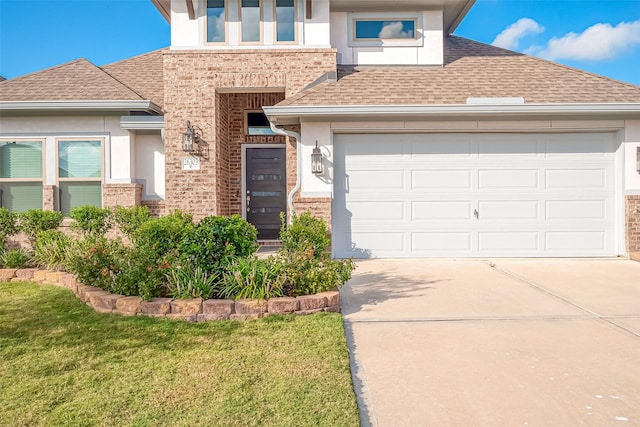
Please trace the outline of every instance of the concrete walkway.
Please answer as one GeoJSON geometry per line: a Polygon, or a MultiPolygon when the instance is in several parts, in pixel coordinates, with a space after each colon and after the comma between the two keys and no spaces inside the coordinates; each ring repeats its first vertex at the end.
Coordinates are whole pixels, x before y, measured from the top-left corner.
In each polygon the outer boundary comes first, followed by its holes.
{"type": "Polygon", "coordinates": [[[341,291],[342,306],[352,361],[352,370],[363,426],[640,426],[640,263],[624,260],[584,260],[498,260],[490,261],[391,260],[369,260],[359,262],[353,278],[341,291]]]}

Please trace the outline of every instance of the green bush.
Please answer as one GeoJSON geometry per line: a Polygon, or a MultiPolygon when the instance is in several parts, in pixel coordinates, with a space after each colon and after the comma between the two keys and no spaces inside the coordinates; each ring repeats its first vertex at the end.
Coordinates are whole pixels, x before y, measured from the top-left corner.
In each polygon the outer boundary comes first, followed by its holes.
{"type": "Polygon", "coordinates": [[[34,244],[34,261],[41,266],[51,270],[59,270],[64,268],[67,252],[71,239],[58,230],[46,230],[39,233],[36,237],[34,244]]]}
{"type": "Polygon", "coordinates": [[[120,241],[110,241],[102,236],[87,236],[71,240],[71,243],[66,252],[66,259],[65,264],[71,273],[75,274],[80,282],[86,285],[96,286],[109,291],[113,290],[114,276],[117,272],[115,266],[117,262],[121,257],[124,248],[120,241]]]}
{"type": "Polygon", "coordinates": [[[287,296],[296,296],[314,294],[331,290],[344,284],[350,279],[354,265],[352,259],[342,260],[333,260],[328,257],[321,259],[317,259],[310,256],[306,253],[291,254],[285,259],[283,268],[286,278],[284,289],[287,296]]]}
{"type": "Polygon", "coordinates": [[[270,257],[263,259],[259,259],[252,257],[246,258],[238,258],[234,260],[228,265],[223,277],[220,287],[220,295],[224,298],[238,299],[245,298],[264,300],[274,297],[278,297],[283,296],[283,284],[285,279],[283,265],[280,259],[276,257],[270,257]]]}
{"type": "Polygon", "coordinates": [[[208,299],[212,297],[216,287],[218,275],[214,273],[207,273],[199,267],[193,267],[189,265],[183,267],[171,268],[167,274],[167,286],[169,293],[173,298],[178,299],[199,298],[208,299]]]}
{"type": "Polygon", "coordinates": [[[192,215],[176,211],[164,217],[150,219],[144,222],[133,232],[132,237],[135,246],[141,249],[149,255],[150,259],[157,260],[170,253],[176,252],[181,242],[185,236],[189,235],[193,229],[192,215]]]}
{"type": "Polygon", "coordinates": [[[44,231],[58,228],[62,222],[63,216],[61,212],[38,209],[32,209],[18,214],[18,218],[19,230],[26,233],[32,243],[33,243],[38,233],[44,231]]]}
{"type": "Polygon", "coordinates": [[[181,255],[186,262],[199,267],[208,273],[218,271],[221,266],[236,258],[251,256],[257,249],[257,229],[238,215],[231,216],[210,216],[203,219],[187,234],[181,243],[179,249],[181,255]]]}
{"type": "Polygon", "coordinates": [[[146,222],[150,220],[151,216],[149,210],[146,206],[135,206],[127,208],[120,206],[116,206],[112,212],[112,216],[115,223],[122,233],[131,238],[136,231],[146,222]]]}
{"type": "Polygon", "coordinates": [[[30,259],[30,255],[23,250],[6,250],[1,253],[0,258],[0,262],[4,268],[24,268],[28,263],[30,259]]]}
{"type": "Polygon", "coordinates": [[[88,206],[82,206],[71,209],[70,216],[74,221],[71,224],[71,229],[86,235],[92,235],[97,236],[102,235],[108,231],[111,226],[111,211],[106,208],[101,208],[94,206],[86,205],[88,206]]]}
{"type": "Polygon", "coordinates": [[[16,222],[16,215],[5,208],[0,208],[0,249],[4,247],[4,245],[6,238],[17,233],[18,229],[16,222]]]}
{"type": "Polygon", "coordinates": [[[123,295],[132,296],[139,296],[146,300],[151,300],[151,298],[163,295],[165,291],[166,283],[166,272],[170,267],[170,262],[164,259],[159,260],[153,259],[152,254],[146,253],[143,249],[135,247],[123,247],[118,250],[117,255],[110,273],[113,277],[110,292],[123,295]]]}
{"type": "Polygon", "coordinates": [[[286,225],[284,214],[281,214],[281,229],[280,233],[281,247],[281,254],[294,253],[309,252],[314,258],[319,259],[323,257],[327,250],[331,242],[330,235],[327,230],[326,223],[321,219],[312,216],[310,212],[305,212],[299,216],[292,214],[292,220],[290,225],[286,225]]]}

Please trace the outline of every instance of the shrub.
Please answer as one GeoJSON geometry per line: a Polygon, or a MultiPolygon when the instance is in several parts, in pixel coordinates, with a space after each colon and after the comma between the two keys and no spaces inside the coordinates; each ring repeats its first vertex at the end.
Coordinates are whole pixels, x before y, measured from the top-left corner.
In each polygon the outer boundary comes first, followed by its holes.
{"type": "Polygon", "coordinates": [[[38,233],[44,231],[58,228],[62,222],[63,216],[61,212],[38,209],[32,209],[18,214],[18,218],[19,230],[25,232],[33,244],[38,233]]]}
{"type": "Polygon", "coordinates": [[[73,208],[70,213],[70,217],[74,220],[71,225],[71,229],[86,235],[95,235],[93,236],[103,235],[111,226],[111,211],[105,208],[101,208],[94,206],[87,205],[73,208]]]}
{"type": "Polygon", "coordinates": [[[285,259],[283,268],[286,277],[286,281],[284,285],[285,293],[289,296],[296,296],[312,294],[328,291],[338,286],[341,286],[350,279],[354,265],[352,259],[342,260],[333,260],[328,257],[321,259],[312,258],[308,253],[291,254],[285,259]]]}
{"type": "Polygon", "coordinates": [[[258,259],[251,257],[246,258],[238,258],[232,261],[228,266],[226,271],[223,275],[221,286],[220,295],[224,298],[238,299],[247,298],[263,300],[275,297],[283,296],[283,285],[285,277],[283,267],[281,260],[275,257],[271,257],[264,259],[258,259]]]}
{"type": "Polygon", "coordinates": [[[150,219],[142,223],[132,235],[132,239],[135,245],[149,255],[150,259],[157,260],[163,256],[172,252],[176,252],[183,238],[189,234],[193,228],[192,215],[176,211],[169,215],[158,218],[150,219]]]}
{"type": "Polygon", "coordinates": [[[139,296],[146,300],[150,300],[154,297],[161,296],[165,290],[166,282],[166,272],[170,265],[169,261],[163,260],[156,260],[142,249],[135,247],[126,247],[122,246],[117,252],[118,258],[114,260],[114,264],[110,272],[113,278],[110,291],[117,294],[139,296]]]}
{"type": "Polygon", "coordinates": [[[124,233],[127,237],[132,238],[133,234],[146,222],[150,220],[151,216],[149,210],[146,206],[135,206],[127,208],[120,206],[118,206],[113,209],[112,216],[115,223],[123,234],[124,233]]]}
{"type": "Polygon", "coordinates": [[[307,211],[299,216],[292,214],[292,220],[290,225],[286,225],[284,214],[281,214],[281,229],[280,233],[281,247],[281,253],[293,253],[310,252],[314,258],[318,259],[323,257],[331,242],[326,223],[322,219],[314,217],[307,211]]]}
{"type": "Polygon", "coordinates": [[[170,269],[167,275],[167,287],[170,295],[176,299],[199,298],[208,299],[212,297],[216,287],[218,275],[214,273],[207,273],[199,267],[188,266],[174,268],[170,269]]]}
{"type": "Polygon", "coordinates": [[[72,240],[66,251],[66,259],[65,264],[71,273],[75,274],[80,282],[86,285],[96,286],[109,291],[112,290],[114,281],[113,276],[117,273],[114,267],[122,252],[122,245],[120,241],[110,241],[102,236],[88,236],[72,240]]]}
{"type": "Polygon", "coordinates": [[[225,217],[210,216],[203,219],[184,238],[179,248],[182,258],[193,265],[201,267],[205,272],[210,273],[218,270],[220,266],[236,258],[246,257],[253,254],[257,249],[256,239],[258,234],[256,228],[236,214],[231,216],[225,217]]]}
{"type": "Polygon", "coordinates": [[[63,269],[67,254],[66,249],[70,243],[70,238],[57,230],[46,230],[39,233],[36,237],[34,245],[34,261],[39,265],[52,270],[63,269]]]}
{"type": "Polygon", "coordinates": [[[0,258],[0,262],[4,268],[22,268],[26,266],[30,259],[30,256],[23,250],[7,250],[2,252],[0,258]]]}
{"type": "Polygon", "coordinates": [[[0,250],[4,245],[6,238],[18,232],[18,228],[16,222],[16,215],[5,208],[0,208],[0,250]]]}

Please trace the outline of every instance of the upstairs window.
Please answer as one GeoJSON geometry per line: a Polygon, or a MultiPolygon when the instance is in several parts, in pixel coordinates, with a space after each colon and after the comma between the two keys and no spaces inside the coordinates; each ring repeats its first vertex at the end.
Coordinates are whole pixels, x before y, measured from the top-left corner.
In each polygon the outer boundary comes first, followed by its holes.
{"type": "Polygon", "coordinates": [[[43,141],[0,141],[0,198],[1,206],[13,212],[21,212],[32,209],[43,209],[43,141]]]}
{"type": "Polygon", "coordinates": [[[408,20],[387,20],[365,19],[354,19],[354,25],[355,29],[354,33],[356,41],[360,41],[394,39],[416,39],[416,22],[414,19],[408,20]]]}
{"type": "Polygon", "coordinates": [[[275,0],[276,32],[276,42],[295,42],[295,4],[294,0],[275,0]]]}
{"type": "Polygon", "coordinates": [[[225,36],[226,32],[225,17],[225,0],[207,0],[207,42],[220,43],[224,43],[226,40],[225,36]]]}
{"type": "Polygon", "coordinates": [[[241,41],[244,43],[261,42],[261,7],[260,0],[240,0],[241,6],[240,10],[241,22],[241,41]]]}
{"type": "Polygon", "coordinates": [[[102,140],[58,140],[58,181],[60,193],[60,208],[63,214],[68,215],[73,208],[86,205],[102,207],[102,140]]]}

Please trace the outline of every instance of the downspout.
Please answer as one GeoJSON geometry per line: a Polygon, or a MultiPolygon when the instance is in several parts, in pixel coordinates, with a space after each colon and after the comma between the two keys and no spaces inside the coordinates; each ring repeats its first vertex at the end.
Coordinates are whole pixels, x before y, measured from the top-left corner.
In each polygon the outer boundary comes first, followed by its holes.
{"type": "Polygon", "coordinates": [[[277,134],[287,136],[296,139],[296,181],[292,190],[288,193],[287,204],[289,210],[288,221],[289,225],[291,222],[292,214],[294,214],[294,206],[293,201],[295,193],[301,188],[301,157],[300,153],[301,149],[301,137],[299,133],[276,127],[274,123],[270,120],[270,127],[273,132],[277,134]]]}

